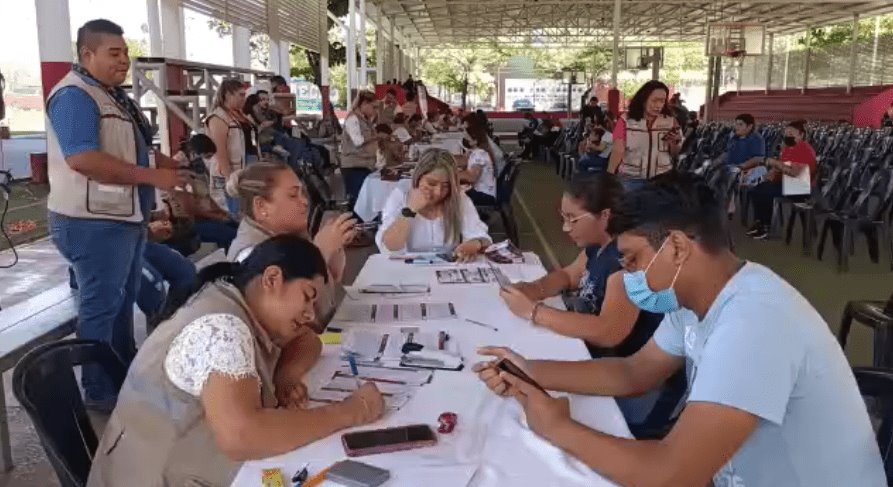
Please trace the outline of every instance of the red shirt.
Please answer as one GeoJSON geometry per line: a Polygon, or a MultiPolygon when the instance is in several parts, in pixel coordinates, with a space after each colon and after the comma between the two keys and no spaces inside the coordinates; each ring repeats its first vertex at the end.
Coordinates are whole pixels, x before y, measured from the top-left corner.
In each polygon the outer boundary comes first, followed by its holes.
{"type": "Polygon", "coordinates": [[[795,164],[808,165],[811,179],[814,185],[817,171],[816,160],[816,155],[814,150],[808,142],[802,140],[793,146],[784,146],[779,159],[783,162],[790,162],[795,164]]]}

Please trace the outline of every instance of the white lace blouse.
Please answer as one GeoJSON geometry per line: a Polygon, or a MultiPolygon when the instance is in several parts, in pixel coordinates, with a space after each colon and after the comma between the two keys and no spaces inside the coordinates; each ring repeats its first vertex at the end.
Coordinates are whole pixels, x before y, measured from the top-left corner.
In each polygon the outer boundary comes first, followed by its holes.
{"type": "Polygon", "coordinates": [[[254,339],[248,324],[238,317],[230,314],[217,313],[203,316],[186,325],[172,342],[163,364],[166,375],[176,387],[195,397],[199,397],[210,374],[214,372],[238,379],[249,377],[258,377],[255,364],[254,339]]]}

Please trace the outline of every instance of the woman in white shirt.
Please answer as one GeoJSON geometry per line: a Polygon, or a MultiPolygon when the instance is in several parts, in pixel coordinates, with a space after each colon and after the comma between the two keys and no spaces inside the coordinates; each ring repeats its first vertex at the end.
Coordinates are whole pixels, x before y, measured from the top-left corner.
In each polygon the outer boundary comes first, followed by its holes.
{"type": "Polygon", "coordinates": [[[405,125],[407,121],[407,117],[403,113],[399,113],[395,115],[393,125],[392,123],[393,134],[400,142],[406,144],[412,141],[412,137],[405,125]]]}
{"type": "Polygon", "coordinates": [[[376,236],[376,242],[383,253],[411,252],[441,252],[451,250],[460,261],[471,260],[491,243],[487,227],[481,220],[470,198],[461,191],[453,157],[449,152],[441,149],[430,149],[422,155],[413,175],[411,188],[407,190],[399,186],[390,194],[382,212],[382,224],[376,236]]]}
{"type": "Polygon", "coordinates": [[[469,149],[466,169],[459,173],[460,181],[474,186],[465,192],[476,206],[491,206],[496,204],[496,165],[490,150],[488,137],[483,128],[477,125],[470,125],[466,130],[463,145],[469,149]]]}

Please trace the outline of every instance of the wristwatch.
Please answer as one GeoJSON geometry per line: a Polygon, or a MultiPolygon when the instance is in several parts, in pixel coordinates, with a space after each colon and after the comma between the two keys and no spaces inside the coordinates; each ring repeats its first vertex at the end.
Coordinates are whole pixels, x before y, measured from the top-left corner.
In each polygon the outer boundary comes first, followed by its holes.
{"type": "Polygon", "coordinates": [[[401,215],[406,218],[414,218],[417,214],[418,213],[412,210],[408,207],[404,207],[401,211],[401,215]]]}

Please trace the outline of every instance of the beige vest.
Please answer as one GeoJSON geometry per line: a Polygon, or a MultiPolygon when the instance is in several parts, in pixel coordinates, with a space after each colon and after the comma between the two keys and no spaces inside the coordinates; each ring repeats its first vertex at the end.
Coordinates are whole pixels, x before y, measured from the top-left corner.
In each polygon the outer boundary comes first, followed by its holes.
{"type": "MultiPolygon", "coordinates": [[[[244,133],[240,124],[227,111],[220,107],[216,107],[207,118],[205,122],[206,126],[211,118],[217,117],[224,121],[228,128],[226,154],[232,166],[233,172],[244,168],[246,149],[246,143],[244,133]]],[[[211,176],[221,176],[219,169],[216,169],[216,174],[212,171],[211,176]]]]}
{"type": "MultiPolygon", "coordinates": [[[[144,218],[141,207],[136,186],[99,183],[73,170],[66,161],[52,125],[47,123],[48,174],[50,185],[47,207],[49,211],[75,218],[104,219],[131,222],[142,222],[144,218]]],[[[135,138],[135,123],[126,109],[122,107],[102,87],[89,84],[77,72],[71,71],[50,91],[47,104],[60,89],[71,86],[81,89],[95,101],[100,115],[99,136],[100,151],[107,153],[127,163],[137,165],[137,148],[135,138]]],[[[69,123],[78,123],[76,119],[69,123]]]]}
{"type": "Polygon", "coordinates": [[[383,105],[378,117],[378,123],[387,124],[392,124],[394,120],[395,114],[398,107],[395,103],[394,105],[383,104],[383,105]]]}
{"type": "MultiPolygon", "coordinates": [[[[359,147],[354,144],[346,130],[341,133],[341,166],[344,168],[361,168],[374,169],[376,162],[377,144],[369,144],[364,147],[359,147]]],[[[354,117],[358,120],[360,128],[364,141],[374,137],[374,123],[355,113],[351,113],[348,117],[354,117]]]]}
{"type": "MultiPolygon", "coordinates": [[[[235,238],[231,243],[226,258],[230,261],[244,261],[248,256],[254,247],[274,236],[246,215],[241,221],[235,238]]],[[[320,290],[314,307],[317,331],[324,329],[336,311],[337,301],[336,297],[338,284],[333,281],[330,276],[329,280],[320,290]]],[[[301,236],[307,238],[306,234],[301,236]]]]}
{"type": "Polygon", "coordinates": [[[229,487],[241,464],[232,461],[218,448],[205,418],[200,398],[194,397],[177,388],[167,377],[163,364],[171,344],[185,326],[200,317],[214,313],[233,314],[249,324],[254,338],[256,369],[261,382],[259,393],[263,408],[277,407],[273,382],[273,376],[280,352],[254,318],[238,290],[229,284],[211,282],[202,289],[168,320],[162,323],[146,340],[133,362],[120,392],[118,402],[98,445],[87,487],[117,487],[121,486],[172,487],[188,486],[203,487],[229,487]]]}
{"type": "Polygon", "coordinates": [[[675,120],[671,117],[660,115],[653,123],[649,130],[646,119],[634,120],[626,119],[626,147],[619,173],[628,177],[648,179],[673,169],[672,160],[668,150],[668,144],[662,139],[675,125],[675,120]]]}

